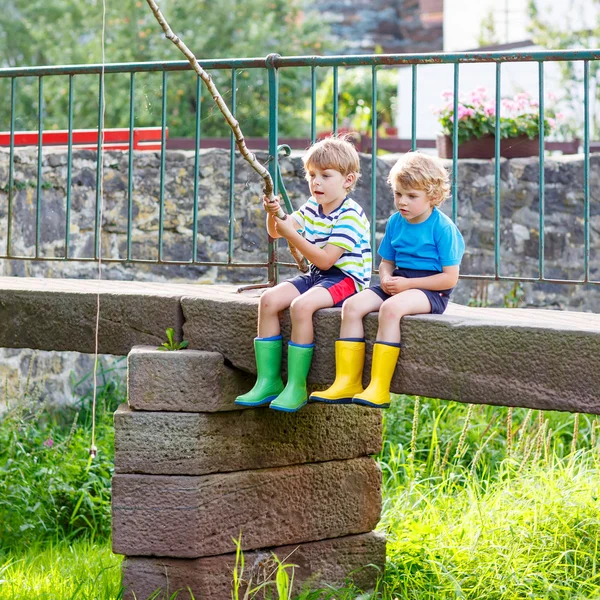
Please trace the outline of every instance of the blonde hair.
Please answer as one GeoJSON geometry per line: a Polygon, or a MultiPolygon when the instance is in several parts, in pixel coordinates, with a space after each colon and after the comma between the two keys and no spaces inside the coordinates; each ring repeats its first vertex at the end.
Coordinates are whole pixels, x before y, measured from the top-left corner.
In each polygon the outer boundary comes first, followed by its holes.
{"type": "Polygon", "coordinates": [[[316,168],[322,170],[333,169],[341,173],[344,177],[352,173],[356,175],[355,181],[348,189],[349,191],[353,190],[360,176],[360,160],[357,152],[349,137],[328,137],[318,142],[311,146],[303,157],[303,161],[305,172],[312,168],[316,168]]]}
{"type": "Polygon", "coordinates": [[[446,199],[450,193],[449,176],[447,171],[436,157],[415,152],[408,152],[395,163],[390,172],[387,180],[393,189],[396,184],[404,189],[424,190],[432,206],[440,206],[446,199]]]}

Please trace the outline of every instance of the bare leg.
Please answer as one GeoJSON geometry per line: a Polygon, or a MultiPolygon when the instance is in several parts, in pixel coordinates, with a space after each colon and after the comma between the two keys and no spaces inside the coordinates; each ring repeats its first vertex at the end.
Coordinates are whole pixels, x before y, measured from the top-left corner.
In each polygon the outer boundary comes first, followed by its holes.
{"type": "Polygon", "coordinates": [[[402,317],[406,315],[419,314],[427,314],[431,312],[431,305],[426,295],[420,290],[413,289],[404,291],[389,298],[381,305],[379,313],[379,325],[376,340],[381,342],[400,343],[400,322],[402,317]]]}
{"type": "Polygon", "coordinates": [[[340,338],[344,339],[349,338],[364,338],[363,318],[370,312],[378,311],[383,301],[377,294],[369,290],[364,290],[345,301],[342,307],[342,319],[340,331],[340,338]]]}
{"type": "Polygon", "coordinates": [[[290,308],[292,324],[292,328],[291,341],[296,344],[310,344],[314,342],[313,316],[316,311],[322,308],[332,307],[334,303],[330,293],[325,288],[316,286],[310,289],[292,302],[290,308]]]}
{"type": "Polygon", "coordinates": [[[294,285],[288,282],[284,282],[264,292],[260,298],[258,316],[258,337],[262,338],[276,336],[280,334],[280,328],[279,313],[289,307],[296,298],[301,295],[294,285]]]}

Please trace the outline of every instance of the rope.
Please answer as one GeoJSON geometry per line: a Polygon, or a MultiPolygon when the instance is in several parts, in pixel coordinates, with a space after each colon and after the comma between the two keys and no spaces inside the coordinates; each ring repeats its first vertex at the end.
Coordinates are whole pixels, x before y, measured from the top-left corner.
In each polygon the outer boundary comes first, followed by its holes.
{"type": "MultiPolygon", "coordinates": [[[[99,162],[99,179],[98,183],[99,189],[98,201],[100,205],[99,209],[98,248],[98,278],[97,276],[98,287],[96,301],[96,311],[95,334],[93,380],[92,413],[92,425],[91,442],[89,450],[90,460],[88,466],[97,455],[96,438],[96,417],[97,389],[98,387],[97,380],[99,357],[99,333],[100,311],[100,284],[102,280],[102,232],[103,210],[103,150],[105,107],[105,89],[104,85],[105,63],[105,41],[106,19],[106,0],[102,0],[102,20],[101,51],[102,57],[101,84],[102,94],[100,100],[102,104],[102,108],[100,112],[100,125],[101,137],[98,141],[97,159],[99,162]]],[[[129,152],[133,151],[130,147],[129,152]]]]}

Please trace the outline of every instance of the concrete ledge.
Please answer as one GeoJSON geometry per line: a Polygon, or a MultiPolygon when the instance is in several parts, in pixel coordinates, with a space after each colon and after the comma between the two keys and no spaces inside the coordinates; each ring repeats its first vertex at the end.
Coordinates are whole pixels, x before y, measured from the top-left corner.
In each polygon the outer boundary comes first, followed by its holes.
{"type": "Polygon", "coordinates": [[[225,365],[223,356],[218,353],[195,350],[175,351],[160,351],[154,346],[135,346],[128,355],[128,403],[135,410],[158,411],[214,412],[239,410],[245,408],[234,404],[235,398],[251,389],[256,377],[225,365]]]}
{"type": "MultiPolygon", "coordinates": [[[[251,580],[253,586],[258,585],[275,570],[272,555],[276,555],[283,563],[295,565],[293,595],[299,593],[301,588],[318,589],[327,585],[340,586],[351,580],[362,590],[373,588],[379,575],[384,573],[386,544],[383,534],[369,533],[295,545],[245,552],[244,580],[251,580]]],[[[227,600],[232,599],[232,575],[235,565],[235,554],[228,554],[219,556],[194,559],[127,557],[123,564],[123,585],[126,590],[125,599],[130,600],[148,598],[158,590],[162,591],[157,600],[167,600],[175,591],[190,588],[196,599],[227,600]]],[[[240,598],[244,596],[245,590],[245,586],[240,591],[240,598]]]]}
{"type": "Polygon", "coordinates": [[[353,458],[378,453],[381,447],[381,411],[351,405],[337,406],[313,404],[296,414],[289,414],[261,408],[228,413],[181,413],[132,411],[124,404],[115,412],[115,469],[117,473],[135,473],[181,475],[201,475],[353,458]]]}
{"type": "MultiPolygon", "coordinates": [[[[392,385],[392,391],[477,403],[514,405],[539,409],[565,410],[600,414],[600,386],[596,375],[600,370],[600,315],[595,314],[525,309],[470,308],[451,304],[446,314],[406,317],[401,326],[404,346],[392,385]]],[[[232,366],[251,373],[255,370],[252,341],[255,336],[258,292],[236,295],[234,286],[214,286],[112,282],[83,281],[0,277],[0,346],[93,352],[96,292],[101,289],[101,311],[100,353],[127,354],[134,345],[157,344],[164,340],[164,330],[171,325],[189,341],[192,348],[221,353],[232,366]]],[[[334,343],[339,331],[340,309],[326,309],[315,314],[316,348],[309,381],[319,385],[328,385],[334,377],[334,343]]],[[[364,319],[367,339],[374,340],[378,317],[373,314],[364,319]]],[[[289,337],[289,317],[283,317],[283,334],[289,337]]],[[[368,349],[365,380],[369,377],[370,353],[368,349]]]]}
{"type": "Polygon", "coordinates": [[[194,558],[232,553],[235,549],[232,540],[242,535],[243,550],[300,543],[369,532],[377,525],[381,508],[381,473],[372,458],[359,458],[346,461],[337,461],[288,467],[192,477],[116,474],[113,478],[113,552],[133,556],[163,556],[183,558],[194,558]]]}

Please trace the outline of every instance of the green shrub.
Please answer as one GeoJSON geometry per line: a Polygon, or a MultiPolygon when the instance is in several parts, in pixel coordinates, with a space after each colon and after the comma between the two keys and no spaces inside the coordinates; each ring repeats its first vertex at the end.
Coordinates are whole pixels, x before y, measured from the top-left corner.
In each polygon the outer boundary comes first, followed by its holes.
{"type": "MultiPolygon", "coordinates": [[[[76,538],[107,539],[110,533],[110,512],[111,480],[113,469],[113,432],[112,415],[118,404],[124,401],[125,393],[121,384],[107,379],[109,371],[101,371],[97,393],[96,422],[95,436],[98,453],[94,460],[90,456],[92,421],[92,393],[84,394],[74,407],[52,408],[39,402],[38,395],[28,385],[20,398],[7,398],[7,410],[0,418],[0,552],[46,541],[72,540],[76,538]]],[[[76,391],[91,376],[75,384],[76,391]]]]}

